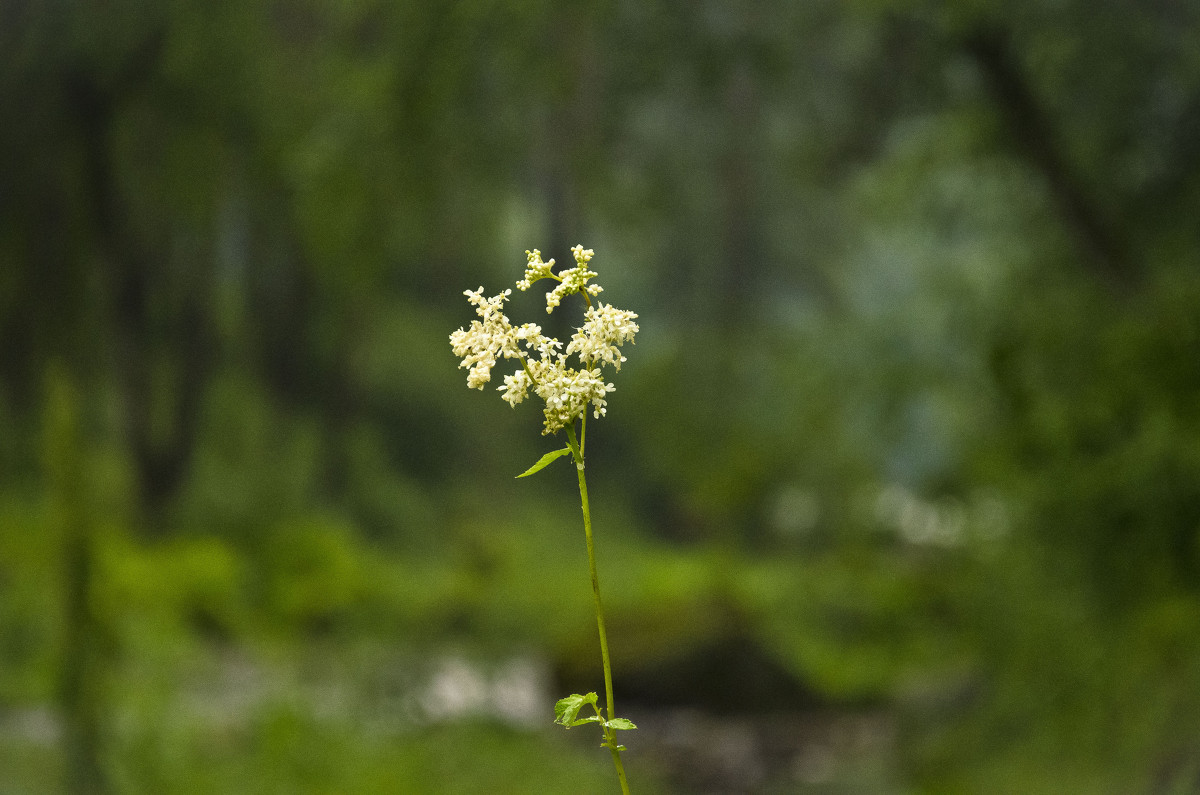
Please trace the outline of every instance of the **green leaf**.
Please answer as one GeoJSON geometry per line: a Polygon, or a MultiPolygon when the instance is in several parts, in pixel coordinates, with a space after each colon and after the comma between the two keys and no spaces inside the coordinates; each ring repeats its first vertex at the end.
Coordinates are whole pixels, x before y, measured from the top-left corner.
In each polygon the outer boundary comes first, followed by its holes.
{"type": "Polygon", "coordinates": [[[573,720],[570,726],[575,726],[593,722],[598,723],[602,722],[602,718],[598,715],[593,715],[586,718],[573,720]]]}
{"type": "Polygon", "coordinates": [[[606,725],[610,728],[620,730],[630,730],[638,728],[630,720],[622,718],[615,718],[606,722],[606,725]]]}
{"type": "Polygon", "coordinates": [[[537,462],[531,467],[516,477],[519,478],[531,475],[539,471],[558,458],[571,452],[570,448],[566,447],[546,454],[537,462]]]}
{"type": "Polygon", "coordinates": [[[596,705],[598,697],[594,691],[585,695],[573,694],[557,701],[555,708],[555,722],[569,728],[576,723],[578,713],[586,704],[596,705]]]}

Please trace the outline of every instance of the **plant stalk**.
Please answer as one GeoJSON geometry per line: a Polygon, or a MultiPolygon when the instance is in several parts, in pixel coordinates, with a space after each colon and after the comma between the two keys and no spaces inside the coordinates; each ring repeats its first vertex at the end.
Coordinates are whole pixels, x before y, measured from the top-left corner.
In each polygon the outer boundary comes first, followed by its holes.
{"type": "MultiPolygon", "coordinates": [[[[581,445],[577,444],[573,425],[568,425],[567,430],[575,460],[580,493],[593,596],[599,635],[605,684],[607,717],[610,721],[615,718],[615,711],[611,667],[605,624],[599,585],[584,464],[581,445]]],[[[621,786],[623,795],[629,795],[629,789],[620,756],[614,731],[604,726],[605,743],[610,749],[621,786]]]]}

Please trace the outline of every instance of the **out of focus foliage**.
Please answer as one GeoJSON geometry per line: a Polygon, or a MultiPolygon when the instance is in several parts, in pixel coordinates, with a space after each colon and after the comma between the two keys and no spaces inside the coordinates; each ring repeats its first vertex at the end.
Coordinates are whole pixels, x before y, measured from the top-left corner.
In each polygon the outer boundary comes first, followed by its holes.
{"type": "MultiPolygon", "coordinates": [[[[617,685],[648,710],[684,707],[739,714],[814,708],[885,715],[893,728],[877,758],[809,782],[859,791],[1190,792],[1200,787],[1200,225],[1200,11],[1186,4],[1101,2],[935,4],[911,0],[793,3],[531,2],[341,3],[123,0],[102,4],[0,3],[0,685],[0,767],[20,792],[104,784],[114,791],[529,791],[582,787],[603,757],[485,716],[437,723],[412,698],[428,662],[447,650],[489,662],[526,654],[548,661],[552,678],[594,690],[592,632],[570,473],[512,480],[547,448],[537,415],[467,391],[445,340],[471,317],[462,289],[500,289],[520,276],[526,247],[563,259],[575,242],[594,248],[612,300],[639,312],[642,331],[591,448],[600,556],[610,602],[617,685]],[[244,694],[222,702],[203,687],[244,694]]],[[[645,754],[642,786],[688,787],[667,757],[645,754]]],[[[797,791],[804,784],[774,771],[743,789],[797,791]]]]}

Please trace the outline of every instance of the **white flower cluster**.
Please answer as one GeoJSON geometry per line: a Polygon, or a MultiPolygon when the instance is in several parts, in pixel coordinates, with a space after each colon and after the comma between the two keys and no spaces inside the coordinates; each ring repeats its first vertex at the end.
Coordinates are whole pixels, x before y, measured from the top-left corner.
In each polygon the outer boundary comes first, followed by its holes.
{"type": "Polygon", "coordinates": [[[540,250],[535,249],[531,251],[526,250],[527,260],[527,265],[524,278],[517,282],[517,287],[522,291],[528,290],[533,283],[543,278],[553,278],[552,268],[555,264],[555,259],[551,259],[547,262],[542,261],[540,250]]]}
{"type": "Polygon", "coordinates": [[[517,345],[517,336],[508,319],[503,312],[503,305],[511,294],[511,289],[491,298],[484,298],[482,285],[477,291],[465,291],[464,293],[482,320],[473,321],[469,330],[458,329],[449,336],[453,352],[463,360],[459,367],[469,369],[468,387],[481,389],[491,378],[491,369],[497,364],[497,355],[506,358],[520,357],[521,353],[517,345]]]}
{"type": "Polygon", "coordinates": [[[618,372],[621,364],[628,359],[619,353],[618,347],[627,341],[632,341],[638,329],[638,325],[632,321],[638,316],[632,312],[618,309],[610,305],[600,303],[586,309],[584,325],[576,331],[566,349],[566,354],[577,354],[583,362],[611,364],[618,372]]]}
{"type": "Polygon", "coordinates": [[[587,281],[597,275],[586,267],[595,252],[576,246],[572,251],[577,266],[558,275],[553,272],[554,259],[543,262],[539,251],[527,252],[526,276],[516,285],[526,291],[532,283],[546,277],[560,282],[546,297],[548,314],[568,295],[580,292],[589,303],[583,323],[564,350],[560,340],[544,336],[536,323],[514,327],[502,311],[511,289],[491,298],[483,298],[481,289],[464,293],[480,317],[466,330],[461,328],[449,335],[454,354],[463,359],[459,367],[468,369],[468,387],[482,389],[499,358],[519,358],[523,367],[503,378],[502,399],[514,406],[523,401],[531,390],[544,401],[545,434],[554,433],[583,416],[590,404],[596,419],[606,414],[606,395],[614,390],[613,384],[603,381],[602,366],[612,365],[616,371],[625,360],[618,348],[626,342],[633,343],[638,329],[635,313],[603,304],[591,305],[590,296],[597,296],[603,288],[587,281]],[[574,368],[568,364],[570,356],[576,356],[582,366],[574,368]]]}
{"type": "Polygon", "coordinates": [[[540,368],[533,386],[535,393],[545,402],[544,413],[545,426],[543,434],[553,433],[580,418],[591,404],[595,419],[606,414],[606,401],[603,396],[615,389],[613,383],[606,383],[599,368],[578,370],[566,367],[566,357],[560,357],[547,365],[540,368]]]}
{"type": "Polygon", "coordinates": [[[536,249],[531,255],[528,251],[530,268],[526,271],[526,278],[516,286],[524,291],[538,278],[546,277],[558,280],[560,282],[546,297],[548,314],[560,305],[562,299],[571,294],[579,292],[592,296],[598,295],[604,289],[596,284],[588,285],[587,280],[598,275],[588,269],[587,265],[594,255],[594,251],[590,249],[583,249],[581,245],[577,245],[571,250],[577,266],[558,275],[553,274],[549,269],[554,262],[542,263],[545,271],[536,271],[540,276],[531,280],[530,275],[535,264],[535,255],[540,261],[540,254],[536,249]]]}

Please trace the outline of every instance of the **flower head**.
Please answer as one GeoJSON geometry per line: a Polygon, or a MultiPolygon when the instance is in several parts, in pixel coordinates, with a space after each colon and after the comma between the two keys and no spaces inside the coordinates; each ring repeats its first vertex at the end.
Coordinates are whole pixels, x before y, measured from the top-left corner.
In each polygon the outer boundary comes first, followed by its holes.
{"type": "Polygon", "coordinates": [[[600,303],[592,305],[589,296],[597,296],[603,288],[588,281],[598,275],[587,267],[595,252],[577,245],[572,251],[576,266],[557,275],[551,270],[555,260],[543,261],[539,250],[527,251],[527,265],[523,279],[517,282],[517,289],[527,290],[533,282],[546,277],[560,282],[547,296],[547,313],[552,312],[566,296],[582,292],[589,305],[582,324],[565,347],[559,339],[545,336],[539,325],[528,323],[515,328],[502,310],[512,290],[484,299],[482,289],[464,292],[479,317],[468,329],[458,329],[449,336],[453,352],[462,359],[459,367],[468,369],[468,387],[482,389],[500,359],[520,359],[521,367],[503,379],[501,398],[514,407],[534,392],[544,403],[544,434],[554,433],[581,418],[590,407],[596,419],[606,414],[607,396],[615,387],[603,379],[602,368],[611,364],[617,371],[625,360],[618,348],[626,342],[632,343],[638,330],[635,313],[600,303]],[[579,367],[570,364],[572,355],[578,360],[579,367]]]}
{"type": "Polygon", "coordinates": [[[617,348],[627,341],[632,342],[639,328],[633,321],[638,317],[635,313],[600,303],[586,310],[584,325],[577,330],[566,349],[567,354],[577,354],[584,363],[612,364],[617,371],[626,359],[617,348]]]}
{"type": "Polygon", "coordinates": [[[470,303],[476,306],[476,313],[482,319],[473,321],[469,329],[458,329],[449,336],[454,354],[463,358],[459,368],[469,368],[468,387],[481,389],[491,379],[490,371],[496,365],[497,357],[510,358],[521,356],[510,320],[503,314],[503,305],[512,291],[508,290],[492,298],[483,298],[481,286],[477,291],[464,291],[470,303]]]}
{"type": "Polygon", "coordinates": [[[588,296],[596,296],[604,289],[597,284],[588,284],[588,280],[599,275],[586,267],[594,255],[593,250],[577,245],[571,250],[577,265],[556,277],[560,282],[546,297],[548,314],[560,305],[562,299],[569,295],[581,292],[588,296]]]}
{"type": "Polygon", "coordinates": [[[532,283],[544,278],[555,278],[552,269],[556,261],[552,258],[547,262],[542,262],[540,250],[535,249],[531,251],[526,250],[527,260],[527,265],[524,278],[517,282],[517,287],[522,291],[528,290],[532,283]]]}
{"type": "Polygon", "coordinates": [[[603,397],[615,388],[613,384],[604,382],[600,369],[587,369],[577,370],[565,367],[561,358],[553,367],[547,368],[545,380],[535,386],[535,391],[545,402],[543,435],[554,433],[572,423],[586,412],[589,404],[593,407],[594,418],[598,418],[606,413],[606,401],[603,397]]]}

